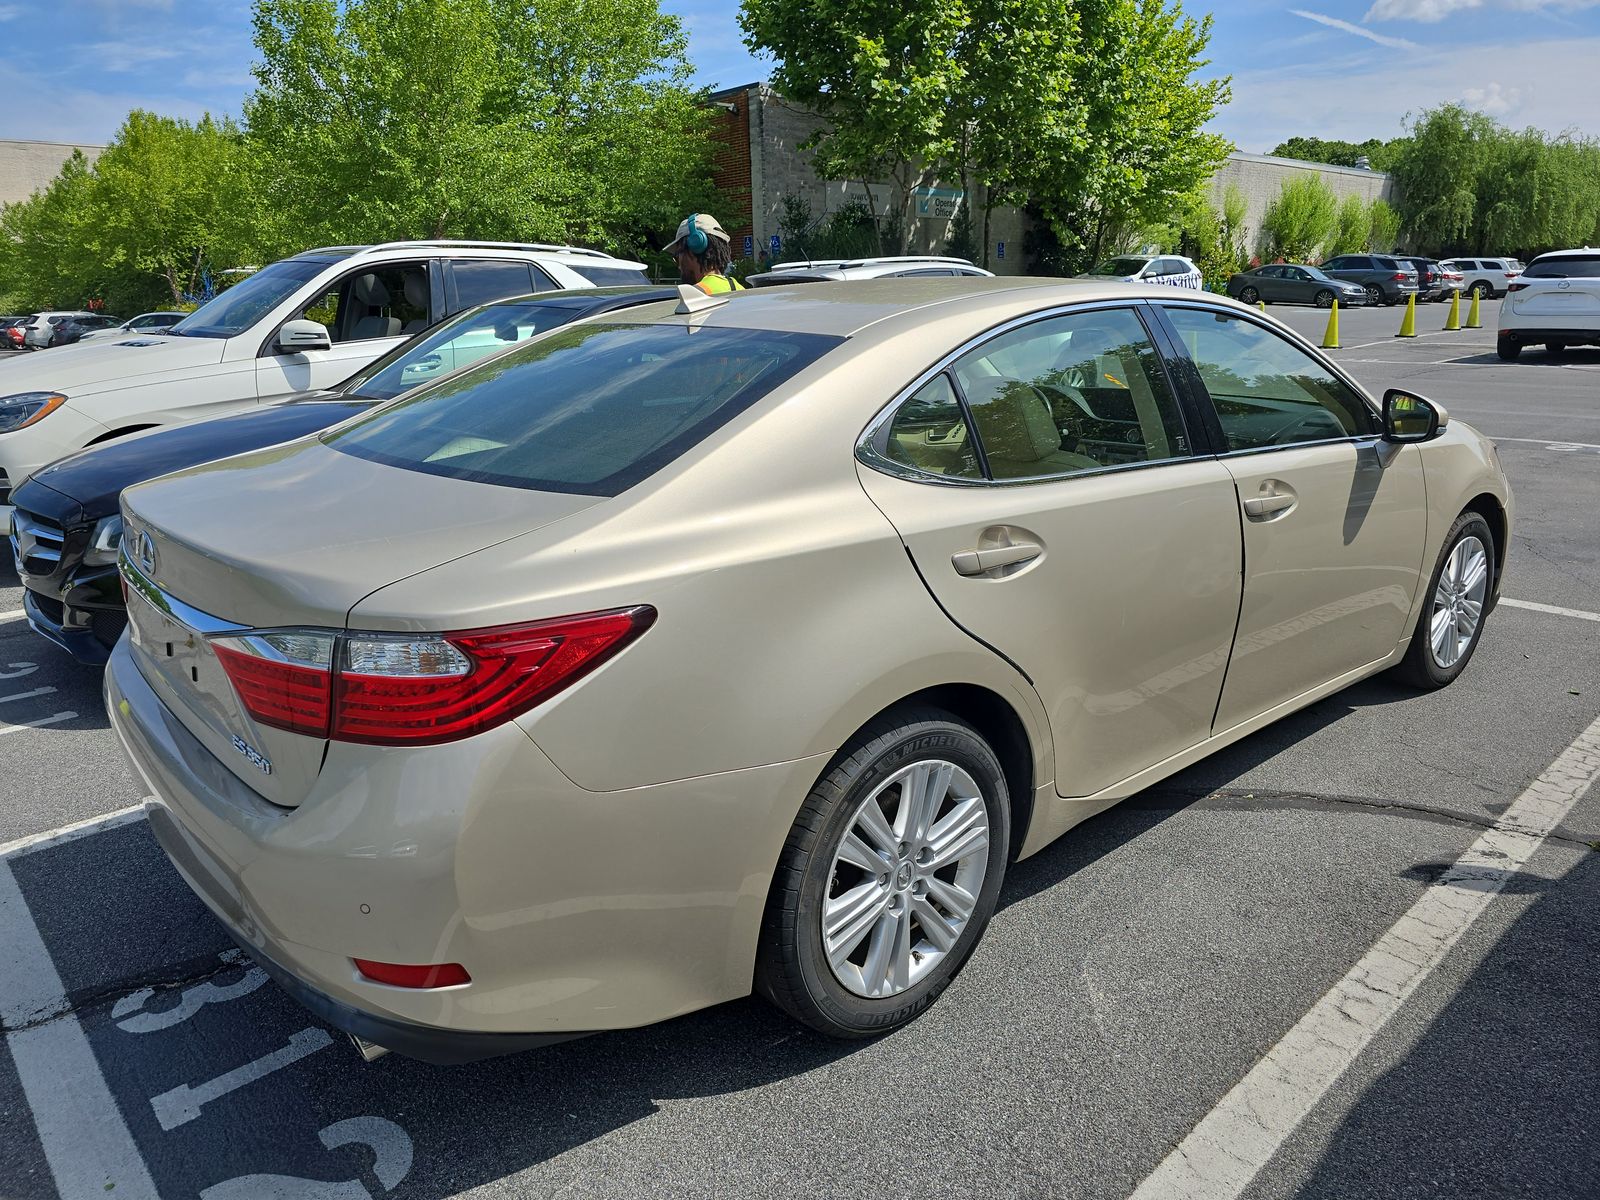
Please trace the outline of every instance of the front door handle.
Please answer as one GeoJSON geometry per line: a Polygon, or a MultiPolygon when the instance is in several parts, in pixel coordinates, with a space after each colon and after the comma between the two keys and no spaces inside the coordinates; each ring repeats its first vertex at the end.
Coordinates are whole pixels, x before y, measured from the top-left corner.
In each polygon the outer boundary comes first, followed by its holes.
{"type": "Polygon", "coordinates": [[[1037,558],[1044,552],[1044,547],[1036,543],[1025,541],[987,549],[959,552],[952,556],[952,565],[958,574],[968,577],[980,576],[1002,568],[1022,564],[1037,558]]]}

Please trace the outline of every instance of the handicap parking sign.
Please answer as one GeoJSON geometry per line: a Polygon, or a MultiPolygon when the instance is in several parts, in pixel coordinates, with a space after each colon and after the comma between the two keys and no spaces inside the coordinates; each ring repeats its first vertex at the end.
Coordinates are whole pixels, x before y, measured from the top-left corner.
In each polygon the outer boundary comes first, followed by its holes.
{"type": "Polygon", "coordinates": [[[747,258],[754,256],[754,240],[753,235],[745,235],[743,238],[743,256],[747,258]]]}

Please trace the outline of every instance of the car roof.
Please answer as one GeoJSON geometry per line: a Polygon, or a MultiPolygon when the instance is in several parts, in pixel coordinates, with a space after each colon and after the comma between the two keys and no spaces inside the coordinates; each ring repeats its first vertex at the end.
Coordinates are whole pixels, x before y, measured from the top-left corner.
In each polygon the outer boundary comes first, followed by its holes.
{"type": "MultiPolygon", "coordinates": [[[[1588,247],[1582,247],[1548,251],[1537,256],[1538,259],[1553,259],[1574,256],[1592,256],[1600,253],[1600,248],[1588,247]]],[[[1509,259],[1502,259],[1499,261],[1512,261],[1509,259]]]]}
{"type": "MultiPolygon", "coordinates": [[[[617,317],[620,323],[683,324],[692,327],[754,328],[850,337],[879,322],[916,310],[938,307],[945,311],[991,312],[1001,321],[1023,300],[1036,298],[1035,308],[1108,300],[1175,299],[1172,287],[1089,278],[991,277],[970,276],[879,279],[817,282],[802,288],[772,287],[746,290],[717,297],[719,303],[684,314],[665,304],[640,305],[617,317]]],[[[1198,294],[1180,297],[1186,302],[1195,298],[1237,308],[1222,297],[1198,294]]]]}

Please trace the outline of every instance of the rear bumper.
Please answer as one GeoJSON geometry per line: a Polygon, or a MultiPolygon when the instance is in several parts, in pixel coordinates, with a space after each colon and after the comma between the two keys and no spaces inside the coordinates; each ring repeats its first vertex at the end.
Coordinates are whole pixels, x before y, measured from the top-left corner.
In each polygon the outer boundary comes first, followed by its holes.
{"type": "Polygon", "coordinates": [[[1551,341],[1573,344],[1600,344],[1600,319],[1592,318],[1561,325],[1539,324],[1522,325],[1518,324],[1502,325],[1498,332],[1498,340],[1521,343],[1535,343],[1551,341]]]}

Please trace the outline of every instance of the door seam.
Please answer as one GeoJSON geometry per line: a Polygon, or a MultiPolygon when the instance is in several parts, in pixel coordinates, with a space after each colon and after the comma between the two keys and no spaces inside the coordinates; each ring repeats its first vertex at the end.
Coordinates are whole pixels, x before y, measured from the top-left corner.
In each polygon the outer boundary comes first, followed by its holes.
{"type": "Polygon", "coordinates": [[[1242,622],[1242,613],[1245,596],[1247,576],[1247,548],[1241,497],[1238,480],[1219,456],[1216,460],[1228,471],[1235,494],[1235,509],[1239,532],[1239,569],[1240,591],[1238,608],[1236,612],[1235,630],[1232,636],[1210,728],[1211,737],[1216,735],[1221,703],[1226,693],[1226,688],[1237,643],[1238,632],[1242,622]]]}

